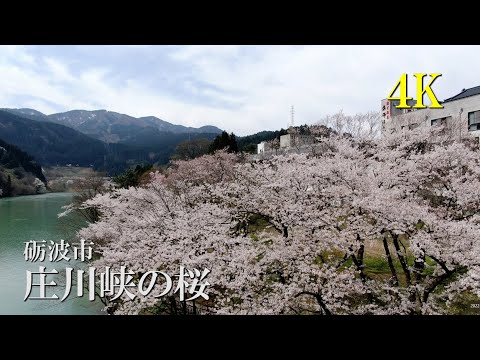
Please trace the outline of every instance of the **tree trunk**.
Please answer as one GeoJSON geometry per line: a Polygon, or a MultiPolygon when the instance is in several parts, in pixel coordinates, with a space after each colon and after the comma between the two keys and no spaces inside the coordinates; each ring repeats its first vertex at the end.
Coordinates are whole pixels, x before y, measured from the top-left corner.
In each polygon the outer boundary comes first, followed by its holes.
{"type": "Polygon", "coordinates": [[[387,240],[385,236],[383,236],[383,244],[387,258],[387,260],[390,270],[392,274],[392,279],[394,287],[399,285],[398,277],[394,266],[390,251],[388,247],[388,245],[387,240]]]}
{"type": "Polygon", "coordinates": [[[402,253],[398,240],[398,235],[396,234],[391,234],[393,239],[393,243],[399,260],[406,277],[408,287],[409,286],[411,285],[411,276],[410,271],[408,268],[408,264],[405,258],[402,253]]]}

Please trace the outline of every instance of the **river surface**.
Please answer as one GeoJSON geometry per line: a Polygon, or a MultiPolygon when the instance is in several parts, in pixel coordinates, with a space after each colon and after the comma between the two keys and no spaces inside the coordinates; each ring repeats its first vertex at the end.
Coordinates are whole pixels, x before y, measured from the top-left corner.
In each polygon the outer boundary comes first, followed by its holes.
{"type": "MultiPolygon", "coordinates": [[[[58,271],[59,275],[48,275],[46,279],[47,283],[53,280],[59,285],[48,287],[47,295],[50,296],[54,293],[61,299],[64,293],[65,266],[74,267],[74,277],[77,269],[85,264],[71,262],[49,262],[48,258],[43,262],[26,262],[24,256],[25,242],[32,240],[42,240],[59,242],[60,239],[67,239],[72,235],[73,229],[63,222],[58,219],[57,214],[63,211],[61,207],[69,203],[72,197],[72,193],[53,193],[47,194],[0,199],[0,314],[104,314],[102,310],[103,306],[99,300],[92,302],[88,301],[88,292],[82,297],[77,296],[76,287],[73,286],[70,295],[65,301],[55,300],[36,300],[28,299],[24,301],[26,290],[27,270],[39,272],[39,266],[45,266],[47,271],[54,269],[58,271]]],[[[34,287],[30,296],[38,296],[38,287],[34,287]]],[[[38,276],[33,278],[36,284],[39,280],[38,276]]],[[[48,247],[46,252],[48,257],[48,247]]]]}

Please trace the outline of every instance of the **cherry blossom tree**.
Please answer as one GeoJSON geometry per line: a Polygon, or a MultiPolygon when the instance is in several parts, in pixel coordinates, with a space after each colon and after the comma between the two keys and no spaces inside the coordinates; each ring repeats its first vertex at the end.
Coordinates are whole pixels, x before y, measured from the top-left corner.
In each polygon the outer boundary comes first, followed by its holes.
{"type": "MultiPolygon", "coordinates": [[[[79,231],[78,236],[95,243],[101,256],[94,266],[128,267],[139,277],[152,269],[174,274],[180,266],[212,270],[208,277],[210,299],[195,306],[208,306],[215,313],[242,314],[417,314],[448,313],[450,303],[467,293],[480,297],[480,209],[478,145],[466,139],[462,143],[423,129],[378,139],[352,138],[333,134],[322,138],[316,153],[289,154],[256,161],[240,161],[237,155],[222,152],[188,161],[179,161],[165,174],[152,174],[152,181],[144,187],[117,190],[99,195],[85,202],[84,206],[98,209],[101,216],[98,221],[79,231]],[[387,271],[376,272],[379,264],[387,271]]],[[[178,293],[172,292],[163,297],[139,296],[132,302],[124,296],[109,305],[114,313],[177,312],[180,307],[178,293]]]]}
{"type": "Polygon", "coordinates": [[[75,179],[71,188],[74,194],[70,203],[62,207],[63,211],[58,214],[60,227],[68,234],[84,227],[86,223],[92,223],[98,221],[101,215],[96,207],[90,207],[85,205],[85,202],[99,194],[103,194],[109,192],[113,185],[110,181],[106,180],[105,174],[99,173],[92,173],[81,179],[75,179]]]}

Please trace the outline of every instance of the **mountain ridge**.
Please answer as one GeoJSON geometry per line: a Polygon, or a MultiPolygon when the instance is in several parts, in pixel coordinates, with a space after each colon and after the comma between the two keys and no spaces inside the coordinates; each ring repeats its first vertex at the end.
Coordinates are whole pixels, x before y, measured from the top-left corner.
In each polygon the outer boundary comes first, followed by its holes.
{"type": "MultiPolygon", "coordinates": [[[[167,164],[175,150],[177,145],[183,141],[203,138],[211,141],[217,135],[210,133],[179,133],[161,132],[157,129],[152,127],[141,127],[134,131],[129,131],[128,125],[120,135],[124,138],[117,142],[106,142],[88,135],[68,126],[49,121],[38,121],[39,114],[22,108],[22,114],[0,110],[0,139],[17,147],[35,157],[38,161],[46,166],[74,166],[91,167],[97,170],[103,170],[113,175],[123,171],[124,169],[137,164],[149,163],[167,164]]],[[[121,128],[121,123],[117,123],[116,126],[121,128]]]]}
{"type": "MultiPolygon", "coordinates": [[[[85,167],[104,168],[107,161],[110,166],[107,170],[123,168],[129,152],[137,150],[132,147],[128,148],[121,144],[106,144],[99,140],[90,137],[68,126],[45,121],[37,121],[8,112],[0,110],[0,139],[19,148],[32,156],[42,164],[48,166],[72,164],[85,167]]],[[[143,151],[137,158],[144,156],[143,151]]]]}
{"type": "Polygon", "coordinates": [[[164,132],[176,134],[220,134],[223,130],[211,125],[207,125],[197,128],[174,124],[153,116],[135,117],[128,115],[103,109],[99,110],[75,110],[47,115],[40,112],[34,109],[24,108],[4,108],[0,110],[31,119],[32,120],[56,123],[70,127],[87,135],[107,143],[125,143],[129,141],[130,137],[142,132],[146,129],[162,133],[164,132]]]}

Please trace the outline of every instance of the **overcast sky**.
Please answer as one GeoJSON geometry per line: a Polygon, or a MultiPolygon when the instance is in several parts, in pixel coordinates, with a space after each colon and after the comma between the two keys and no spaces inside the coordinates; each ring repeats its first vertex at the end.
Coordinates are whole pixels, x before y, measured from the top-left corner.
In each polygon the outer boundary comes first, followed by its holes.
{"type": "MultiPolygon", "coordinates": [[[[478,63],[480,56],[480,46],[0,46],[0,107],[30,107],[48,114],[76,109],[104,109],[136,116],[153,115],[173,123],[196,127],[209,124],[243,135],[286,127],[290,118],[290,106],[295,105],[295,124],[314,123],[323,116],[343,109],[346,114],[379,109],[381,99],[385,98],[403,73],[426,72],[444,74],[434,84],[433,89],[440,100],[453,96],[464,88],[480,85],[480,74],[478,63]]],[[[414,79],[412,75],[409,96],[414,96],[414,79]]]]}

